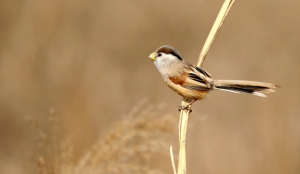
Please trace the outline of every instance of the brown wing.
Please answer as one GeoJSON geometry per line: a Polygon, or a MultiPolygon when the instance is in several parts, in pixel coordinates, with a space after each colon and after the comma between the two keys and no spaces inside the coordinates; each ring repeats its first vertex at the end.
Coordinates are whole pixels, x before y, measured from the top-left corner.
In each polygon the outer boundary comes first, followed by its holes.
{"type": "Polygon", "coordinates": [[[189,88],[187,89],[200,90],[206,90],[210,89],[211,85],[203,78],[202,78],[196,74],[191,72],[192,73],[189,73],[185,81],[182,85],[182,87],[189,88]]]}
{"type": "Polygon", "coordinates": [[[174,78],[175,77],[170,77],[170,80],[174,83],[180,85],[185,88],[193,90],[207,90],[212,88],[213,80],[210,74],[208,73],[204,70],[200,68],[193,66],[189,66],[189,72],[182,75],[182,76],[174,78]]]}

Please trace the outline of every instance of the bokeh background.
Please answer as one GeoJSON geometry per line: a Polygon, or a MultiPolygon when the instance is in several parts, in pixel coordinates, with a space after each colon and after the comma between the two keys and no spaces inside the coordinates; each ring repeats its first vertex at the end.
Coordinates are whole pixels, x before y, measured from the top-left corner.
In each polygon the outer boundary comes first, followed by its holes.
{"type": "MultiPolygon", "coordinates": [[[[169,45],[178,49],[185,59],[196,65],[197,58],[222,4],[223,0],[158,1],[122,0],[109,1],[89,0],[82,1],[78,0],[1,0],[0,5],[0,173],[30,173],[35,172],[29,167],[36,156],[37,133],[25,118],[35,119],[41,129],[50,132],[48,116],[53,113],[59,119],[60,137],[70,136],[74,146],[76,159],[80,157],[110,126],[116,122],[142,99],[148,98],[148,104],[166,103],[166,107],[159,114],[178,114],[177,107],[181,102],[181,98],[167,87],[148,56],[160,46],[169,45]]],[[[187,173],[291,173],[300,173],[300,93],[299,89],[300,41],[300,2],[296,0],[283,1],[265,0],[252,0],[250,1],[237,1],[230,12],[208,54],[203,67],[217,79],[230,79],[264,81],[279,84],[282,88],[264,98],[243,94],[239,95],[220,91],[211,92],[208,98],[193,105],[191,117],[203,119],[188,130],[187,149],[187,173]]],[[[172,173],[168,150],[164,155],[150,164],[165,173],[172,173]]],[[[172,144],[177,145],[176,139],[172,144]]]]}

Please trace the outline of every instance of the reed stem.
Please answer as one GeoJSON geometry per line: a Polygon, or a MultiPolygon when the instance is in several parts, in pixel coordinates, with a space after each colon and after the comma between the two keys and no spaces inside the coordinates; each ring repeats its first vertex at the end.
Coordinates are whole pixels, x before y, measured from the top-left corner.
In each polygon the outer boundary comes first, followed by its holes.
{"type": "MultiPolygon", "coordinates": [[[[209,49],[213,42],[225,19],[227,15],[235,1],[236,0],[225,0],[221,9],[211,30],[205,43],[199,56],[197,65],[198,67],[202,67],[205,58],[207,54],[209,49]]],[[[178,170],[177,174],[186,174],[186,137],[188,122],[190,111],[185,109],[186,110],[181,110],[180,114],[179,129],[179,149],[178,170]]],[[[182,106],[184,106],[188,104],[188,103],[192,101],[186,98],[183,98],[182,102],[182,106]]],[[[191,108],[191,105],[188,107],[191,108]]],[[[175,171],[174,174],[176,174],[175,171]]]]}

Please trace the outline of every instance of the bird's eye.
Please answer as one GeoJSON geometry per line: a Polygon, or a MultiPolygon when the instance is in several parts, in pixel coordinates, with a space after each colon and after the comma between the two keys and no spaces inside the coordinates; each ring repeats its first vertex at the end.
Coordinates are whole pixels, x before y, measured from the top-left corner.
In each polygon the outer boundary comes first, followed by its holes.
{"type": "Polygon", "coordinates": [[[163,54],[160,53],[158,53],[157,57],[159,57],[163,54]]]}

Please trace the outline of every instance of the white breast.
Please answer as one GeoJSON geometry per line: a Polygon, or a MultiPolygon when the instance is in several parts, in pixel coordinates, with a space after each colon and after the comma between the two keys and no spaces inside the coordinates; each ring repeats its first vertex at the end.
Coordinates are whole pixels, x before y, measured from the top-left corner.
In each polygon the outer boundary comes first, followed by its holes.
{"type": "Polygon", "coordinates": [[[182,61],[178,59],[178,58],[174,56],[169,54],[161,53],[162,54],[161,56],[156,58],[154,62],[154,64],[157,68],[158,70],[161,74],[164,79],[166,79],[171,76],[173,76],[179,73],[181,74],[180,68],[179,68],[182,63],[182,61]]]}

